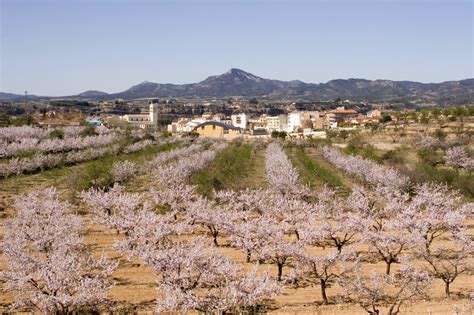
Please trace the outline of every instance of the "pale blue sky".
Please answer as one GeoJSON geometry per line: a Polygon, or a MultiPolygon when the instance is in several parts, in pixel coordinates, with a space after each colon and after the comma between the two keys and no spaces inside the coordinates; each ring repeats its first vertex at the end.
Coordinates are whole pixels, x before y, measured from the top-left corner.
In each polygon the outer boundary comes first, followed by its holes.
{"type": "Polygon", "coordinates": [[[441,1],[403,0],[270,1],[228,0],[180,1],[85,0],[27,1],[1,0],[0,92],[21,93],[25,90],[38,95],[69,95],[92,89],[102,90],[109,93],[122,91],[145,80],[162,83],[187,83],[198,82],[208,76],[223,73],[233,66],[263,77],[284,80],[296,79],[317,83],[339,78],[391,79],[436,82],[474,77],[473,0],[451,0],[441,1]]]}

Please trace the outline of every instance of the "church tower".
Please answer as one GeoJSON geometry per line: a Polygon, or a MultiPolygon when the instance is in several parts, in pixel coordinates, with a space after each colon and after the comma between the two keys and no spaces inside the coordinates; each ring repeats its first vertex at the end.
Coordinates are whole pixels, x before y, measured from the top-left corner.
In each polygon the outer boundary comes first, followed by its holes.
{"type": "Polygon", "coordinates": [[[149,110],[150,120],[156,127],[158,120],[158,104],[154,103],[152,103],[149,106],[149,110]]]}

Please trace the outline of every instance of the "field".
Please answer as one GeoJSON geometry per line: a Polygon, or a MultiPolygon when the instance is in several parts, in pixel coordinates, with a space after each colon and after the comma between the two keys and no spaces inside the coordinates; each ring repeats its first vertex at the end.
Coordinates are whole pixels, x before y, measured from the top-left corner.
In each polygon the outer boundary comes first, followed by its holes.
{"type": "MultiPolygon", "coordinates": [[[[0,312],[7,312],[21,293],[22,299],[14,308],[18,311],[66,312],[110,311],[121,313],[184,312],[303,314],[396,314],[398,307],[400,314],[472,314],[474,310],[474,225],[472,161],[472,127],[468,121],[460,131],[455,122],[444,127],[414,124],[403,129],[389,128],[379,131],[366,130],[343,139],[319,140],[258,140],[240,139],[229,142],[216,140],[170,138],[133,131],[75,130],[66,135],[42,135],[36,146],[51,140],[38,151],[25,140],[20,148],[9,145],[0,162],[0,170],[4,178],[0,179],[0,238],[3,245],[0,259],[0,288],[0,312]],[[77,272],[73,278],[57,270],[55,259],[77,254],[78,266],[72,263],[63,268],[77,272]],[[102,254],[108,258],[91,271],[86,267],[90,254],[98,262],[102,254]],[[43,229],[50,229],[59,237],[44,242],[43,229]],[[81,278],[98,279],[96,283],[82,282],[81,278]],[[46,214],[34,216],[36,206],[46,214]],[[34,192],[54,186],[56,191],[34,192]],[[91,291],[78,299],[79,290],[91,291]],[[20,269],[10,274],[13,263],[20,269]],[[42,239],[33,243],[34,235],[42,239]]],[[[32,138],[35,131],[15,130],[16,137],[32,138]]]]}

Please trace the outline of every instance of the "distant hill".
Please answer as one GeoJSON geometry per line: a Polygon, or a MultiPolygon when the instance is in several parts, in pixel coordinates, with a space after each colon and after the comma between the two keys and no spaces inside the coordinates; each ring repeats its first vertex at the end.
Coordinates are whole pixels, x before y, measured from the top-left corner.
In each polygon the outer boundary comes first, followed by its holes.
{"type": "MultiPolygon", "coordinates": [[[[325,100],[340,98],[347,99],[381,100],[403,98],[413,98],[431,100],[449,100],[453,101],[462,100],[474,101],[474,79],[469,79],[458,81],[450,81],[439,83],[424,83],[408,81],[375,80],[357,79],[353,78],[332,80],[325,83],[316,84],[299,81],[282,81],[263,78],[236,68],[231,69],[220,75],[211,76],[200,82],[196,83],[179,85],[175,84],[160,84],[146,81],[136,85],[123,92],[110,94],[103,92],[90,90],[76,95],[63,97],[63,98],[88,99],[111,99],[120,98],[125,99],[162,97],[227,97],[232,96],[265,97],[280,99],[292,99],[325,100]]],[[[7,93],[0,93],[0,100],[14,100],[16,95],[7,93]]]]}
{"type": "Polygon", "coordinates": [[[108,93],[103,92],[95,90],[89,90],[87,91],[86,91],[76,95],[78,97],[86,98],[90,98],[103,97],[108,95],[108,93]]]}
{"type": "MultiPolygon", "coordinates": [[[[7,101],[20,100],[24,100],[25,96],[25,95],[9,93],[0,92],[0,101],[7,101]]],[[[41,98],[41,97],[31,94],[32,95],[28,94],[28,99],[37,99],[41,98]]]]}
{"type": "Polygon", "coordinates": [[[0,92],[0,100],[7,100],[5,101],[17,99],[23,97],[25,97],[24,96],[16,94],[10,93],[6,93],[0,92]]]}

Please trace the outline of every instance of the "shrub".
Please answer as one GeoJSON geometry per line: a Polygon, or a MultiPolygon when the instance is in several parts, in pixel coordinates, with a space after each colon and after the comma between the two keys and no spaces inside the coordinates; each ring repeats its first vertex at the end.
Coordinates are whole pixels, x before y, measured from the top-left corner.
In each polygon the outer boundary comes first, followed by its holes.
{"type": "Polygon", "coordinates": [[[80,136],[83,137],[92,136],[96,136],[97,134],[95,130],[95,126],[90,125],[88,126],[87,126],[81,131],[80,136]]]}
{"type": "Polygon", "coordinates": [[[91,188],[98,188],[109,187],[114,184],[114,179],[111,172],[112,164],[107,160],[102,161],[95,161],[89,164],[83,169],[76,173],[76,178],[73,185],[76,191],[80,191],[85,190],[91,188]]]}
{"type": "Polygon", "coordinates": [[[64,137],[64,131],[61,129],[56,128],[48,134],[48,138],[51,139],[63,139],[64,137]]]}
{"type": "Polygon", "coordinates": [[[271,137],[275,139],[279,138],[284,140],[285,138],[286,140],[287,134],[287,133],[283,131],[274,131],[271,133],[271,137]]]}

